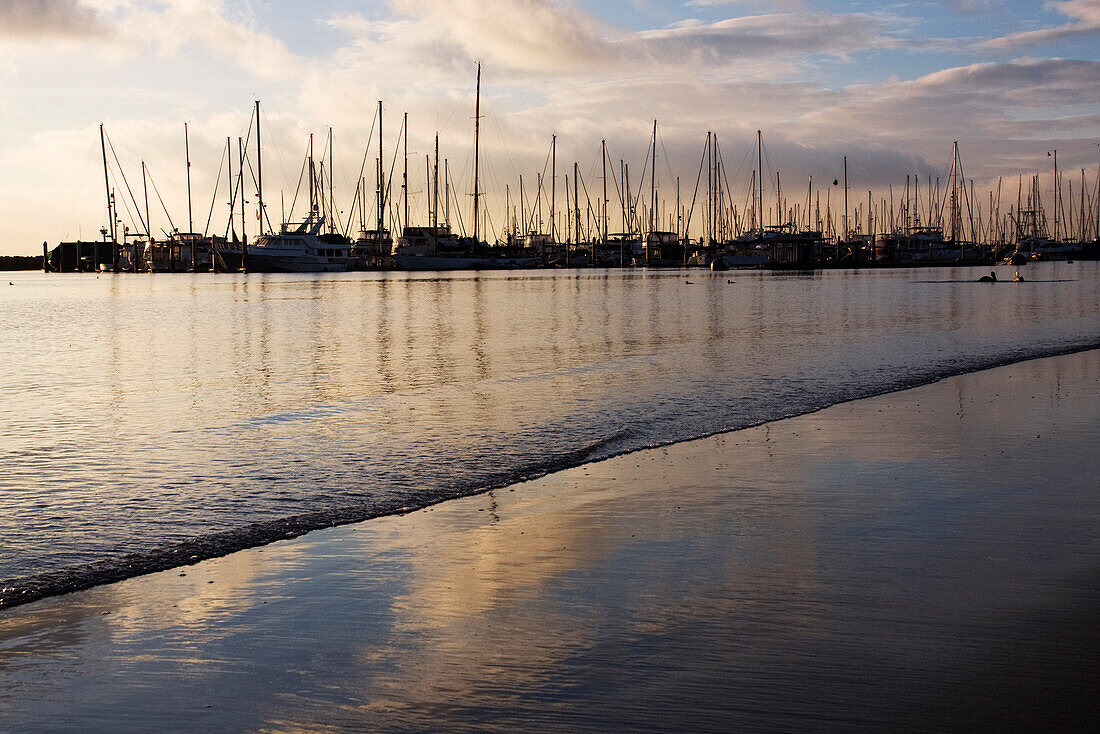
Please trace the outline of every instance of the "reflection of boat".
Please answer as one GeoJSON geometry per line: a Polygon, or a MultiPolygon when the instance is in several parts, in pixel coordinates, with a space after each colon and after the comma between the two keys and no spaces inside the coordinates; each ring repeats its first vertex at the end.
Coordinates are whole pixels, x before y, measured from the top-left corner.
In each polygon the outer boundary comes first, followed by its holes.
{"type": "MultiPolygon", "coordinates": [[[[324,218],[311,215],[305,221],[294,225],[284,222],[278,234],[261,235],[251,244],[247,246],[245,253],[245,269],[257,272],[344,272],[354,261],[349,251],[349,245],[339,242],[322,242],[318,236],[324,224],[324,218]]],[[[239,251],[228,250],[223,254],[231,258],[236,255],[239,260],[239,251]]]]}

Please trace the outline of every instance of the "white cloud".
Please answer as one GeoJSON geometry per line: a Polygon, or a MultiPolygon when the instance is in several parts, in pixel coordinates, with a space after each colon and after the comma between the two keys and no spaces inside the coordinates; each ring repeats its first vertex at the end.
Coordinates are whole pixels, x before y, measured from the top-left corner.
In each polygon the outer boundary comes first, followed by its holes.
{"type": "Polygon", "coordinates": [[[1008,49],[1022,46],[1046,44],[1100,36],[1100,0],[1053,0],[1046,3],[1046,7],[1071,19],[1071,23],[1040,29],[1014,33],[978,44],[980,48],[995,49],[1008,49]]]}

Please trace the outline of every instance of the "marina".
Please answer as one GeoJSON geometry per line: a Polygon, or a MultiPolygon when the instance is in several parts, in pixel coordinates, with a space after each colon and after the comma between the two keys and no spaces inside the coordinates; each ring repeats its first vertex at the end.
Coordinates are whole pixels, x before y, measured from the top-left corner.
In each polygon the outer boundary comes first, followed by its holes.
{"type": "MultiPolygon", "coordinates": [[[[441,193],[439,137],[436,133],[434,157],[426,156],[424,182],[428,224],[411,223],[407,112],[403,115],[399,135],[402,165],[398,195],[392,190],[398,158],[395,152],[387,178],[383,144],[383,102],[379,101],[350,206],[336,200],[332,128],[319,162],[315,159],[312,133],[291,205],[292,215],[304,180],[308,195],[305,220],[273,228],[263,195],[260,101],[254,103],[246,134],[237,141],[237,176],[233,175],[233,139],[227,138],[222,163],[227,161],[228,215],[223,235],[209,234],[219,190],[215,189],[205,232],[194,233],[188,156],[188,232],[162,230],[167,239],[155,238],[150,221],[147,168],[142,161],[143,208],[126,182],[127,202],[112,184],[112,161],[122,182],[127,176],[101,123],[100,138],[109,225],[100,229],[102,241],[43,244],[42,269],[46,272],[343,272],[361,270],[406,270],[421,271],[599,267],[810,268],[1022,264],[1043,260],[1100,259],[1100,166],[1090,189],[1082,168],[1077,202],[1070,181],[1068,208],[1055,149],[1049,182],[1037,174],[1018,177],[1015,204],[1000,177],[985,206],[964,174],[958,143],[953,143],[950,170],[944,177],[906,177],[899,201],[867,191],[865,203],[849,203],[848,159],[843,159],[843,181],[832,181],[844,198],[841,211],[834,212],[828,187],[825,208],[810,176],[804,200],[785,198],[778,171],[766,170],[763,131],[757,131],[747,197],[738,204],[715,132],[708,132],[691,197],[682,200],[680,176],[657,186],[659,127],[655,119],[640,181],[633,183],[624,160],[616,177],[604,140],[600,147],[601,197],[589,193],[576,161],[564,177],[557,174],[557,135],[553,136],[546,164],[530,202],[519,175],[517,204],[506,184],[503,214],[495,231],[484,223],[491,218],[480,177],[481,68],[478,64],[474,114],[472,202],[468,232],[445,158],[441,193]],[[377,126],[375,202],[368,204],[365,168],[377,126]],[[246,196],[255,196],[254,216],[261,230],[249,242],[246,196]],[[613,204],[618,204],[622,232],[609,234],[613,204]],[[120,200],[131,221],[124,224],[118,206],[120,200]],[[669,183],[674,184],[675,200],[665,200],[669,183]],[[374,229],[367,230],[368,213],[375,213],[374,229]],[[452,201],[460,230],[452,229],[452,201]],[[565,208],[556,191],[562,179],[565,208]]],[[[171,226],[172,219],[154,184],[154,191],[171,226]]]]}
{"type": "Polygon", "coordinates": [[[1100,414],[1100,0],[977,0],[880,5],[866,0],[278,0],[0,0],[0,271],[0,734],[491,732],[1077,732],[1100,715],[1100,495],[1096,491],[1100,414]]]}

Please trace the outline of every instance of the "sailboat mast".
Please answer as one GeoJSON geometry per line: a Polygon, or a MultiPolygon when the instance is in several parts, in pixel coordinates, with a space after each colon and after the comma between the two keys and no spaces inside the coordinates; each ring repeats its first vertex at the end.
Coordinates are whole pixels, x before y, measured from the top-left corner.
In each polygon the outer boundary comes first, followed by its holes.
{"type": "Polygon", "coordinates": [[[958,156],[957,149],[957,141],[955,141],[953,147],[952,178],[952,191],[951,230],[952,244],[956,243],[958,239],[958,222],[959,216],[958,207],[957,174],[958,174],[957,167],[958,156]]]}
{"type": "Polygon", "coordinates": [[[650,232],[656,231],[657,227],[656,196],[655,176],[656,164],[656,147],[657,125],[657,120],[654,120],[652,139],[652,155],[651,178],[651,198],[650,221],[650,232]]]}
{"type": "Polygon", "coordinates": [[[107,161],[105,147],[105,136],[103,124],[101,122],[100,126],[101,148],[102,151],[108,219],[108,227],[110,231],[112,239],[112,243],[117,243],[117,231],[111,193],[107,161]]]}
{"type": "Polygon", "coordinates": [[[844,189],[844,204],[843,227],[843,238],[846,243],[849,238],[849,233],[848,216],[849,212],[848,193],[848,181],[846,156],[844,156],[843,161],[844,189]]]}
{"type": "Polygon", "coordinates": [[[707,137],[706,151],[707,163],[707,198],[706,221],[706,237],[709,245],[713,241],[714,237],[713,217],[714,209],[713,176],[714,171],[713,162],[713,150],[712,133],[708,130],[707,137]]]}
{"type": "Polygon", "coordinates": [[[439,198],[439,136],[437,131],[435,138],[435,152],[433,172],[433,183],[432,187],[433,191],[432,198],[432,215],[431,219],[433,228],[438,226],[439,198]]]}
{"type": "Polygon", "coordinates": [[[192,204],[191,177],[191,165],[189,155],[189,144],[188,123],[184,122],[185,142],[185,156],[188,203],[188,232],[190,233],[194,231],[193,223],[192,204]]]}
{"type": "Polygon", "coordinates": [[[238,139],[239,163],[238,179],[239,183],[241,207],[242,229],[242,243],[246,243],[246,210],[244,194],[245,189],[244,178],[243,174],[246,162],[245,152],[243,144],[243,138],[239,136],[238,139]]]}
{"type": "Polygon", "coordinates": [[[1054,176],[1054,242],[1059,242],[1060,226],[1059,216],[1060,212],[1060,187],[1057,156],[1057,148],[1053,152],[1054,176]]]}
{"type": "Polygon", "coordinates": [[[377,229],[378,237],[381,238],[384,227],[385,198],[383,144],[383,104],[381,99],[378,104],[378,122],[379,130],[378,151],[377,198],[378,202],[377,221],[377,229]]]}
{"type": "Polygon", "coordinates": [[[763,209],[763,187],[762,164],[762,131],[758,129],[758,142],[757,140],[758,156],[757,183],[758,189],[757,203],[758,209],[758,224],[762,235],[764,226],[763,209]]]}
{"type": "Polygon", "coordinates": [[[329,126],[328,135],[329,163],[329,184],[328,191],[329,195],[328,224],[329,233],[335,232],[335,209],[333,185],[334,152],[333,151],[333,129],[329,126]]]}
{"type": "Polygon", "coordinates": [[[151,232],[148,197],[148,190],[146,170],[146,166],[144,161],[142,161],[142,171],[144,195],[144,199],[145,219],[144,223],[147,237],[151,243],[152,239],[151,232]]]}
{"type": "Polygon", "coordinates": [[[264,211],[262,181],[262,153],[260,123],[260,101],[256,100],[255,104],[257,143],[257,191],[258,207],[259,229],[261,235],[264,230],[263,221],[264,211]]]}
{"type": "Polygon", "coordinates": [[[309,188],[310,206],[309,217],[312,218],[316,210],[315,189],[315,176],[313,152],[313,133],[310,133],[309,140],[308,166],[309,178],[309,188]]]}
{"type": "Polygon", "coordinates": [[[579,245],[581,240],[581,224],[579,202],[579,167],[578,162],[574,162],[574,204],[575,236],[574,241],[575,245],[579,245]]]}
{"type": "Polygon", "coordinates": [[[475,244],[479,241],[479,142],[480,118],[480,97],[481,75],[481,64],[478,62],[477,73],[475,104],[474,164],[473,218],[473,237],[475,244]]]}
{"type": "Polygon", "coordinates": [[[608,213],[607,209],[608,205],[607,186],[607,163],[606,140],[601,140],[603,178],[603,200],[602,204],[603,210],[603,220],[602,243],[606,248],[608,237],[608,213]]]}
{"type": "Polygon", "coordinates": [[[402,226],[405,227],[409,226],[408,182],[408,153],[407,148],[408,128],[407,123],[408,113],[405,111],[403,119],[403,158],[404,162],[403,167],[403,217],[402,226]]]}
{"type": "Polygon", "coordinates": [[[555,206],[556,202],[556,134],[552,138],[552,170],[551,183],[550,218],[551,242],[556,242],[556,232],[555,228],[556,220],[555,206]]]}

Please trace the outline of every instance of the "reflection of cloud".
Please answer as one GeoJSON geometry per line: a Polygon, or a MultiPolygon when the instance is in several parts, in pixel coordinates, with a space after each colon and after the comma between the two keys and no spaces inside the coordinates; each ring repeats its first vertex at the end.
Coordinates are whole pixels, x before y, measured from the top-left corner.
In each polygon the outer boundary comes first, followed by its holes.
{"type": "Polygon", "coordinates": [[[86,6],[79,0],[0,0],[0,37],[31,40],[49,37],[91,37],[105,34],[110,31],[94,10],[86,6]]]}

